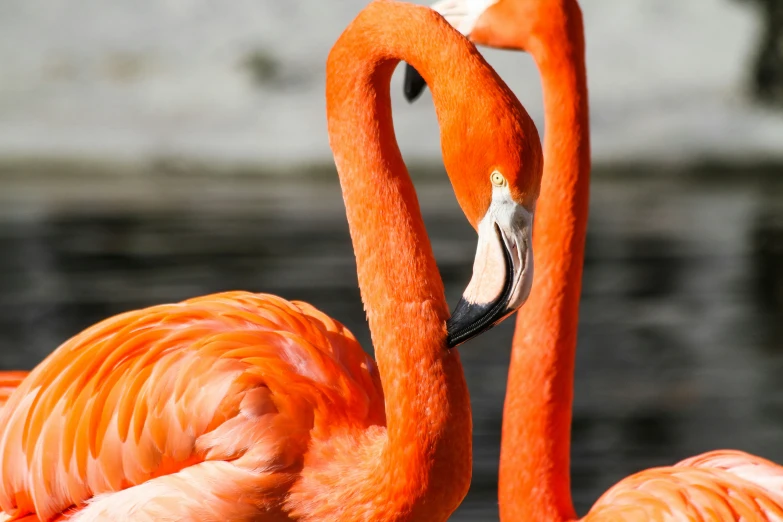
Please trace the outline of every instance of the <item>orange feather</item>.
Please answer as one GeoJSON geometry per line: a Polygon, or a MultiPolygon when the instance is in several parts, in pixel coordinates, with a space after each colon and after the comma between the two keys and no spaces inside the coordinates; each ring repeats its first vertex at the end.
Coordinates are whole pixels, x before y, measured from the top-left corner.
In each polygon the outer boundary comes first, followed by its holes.
{"type": "Polygon", "coordinates": [[[28,372],[20,371],[2,371],[0,374],[0,407],[2,407],[8,400],[11,395],[28,374],[28,372]]]}

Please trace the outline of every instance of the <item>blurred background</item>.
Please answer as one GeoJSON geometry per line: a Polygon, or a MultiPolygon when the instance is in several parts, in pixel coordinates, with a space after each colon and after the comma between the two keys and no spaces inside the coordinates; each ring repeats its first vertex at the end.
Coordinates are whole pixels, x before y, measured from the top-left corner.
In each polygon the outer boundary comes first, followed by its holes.
{"type": "MultiPolygon", "coordinates": [[[[0,4],[0,369],[30,369],[72,334],[105,317],[129,309],[229,289],[264,291],[310,302],[347,325],[370,351],[344,212],[326,136],[323,93],[325,57],[338,36],[366,0],[235,0],[229,4],[196,0],[7,0],[0,4]]],[[[730,446],[783,462],[783,198],[783,0],[584,0],[594,158],[591,209],[580,323],[573,431],[573,489],[581,515],[611,483],[644,467],[668,464],[702,451],[730,446]]],[[[441,166],[437,127],[429,92],[413,107],[404,102],[399,71],[392,87],[397,135],[415,181],[450,303],[455,303],[470,275],[476,236],[459,211],[441,166]]],[[[513,321],[462,347],[474,407],[475,465],[472,490],[453,520],[497,520],[496,481],[501,414],[513,321]]],[[[527,54],[482,50],[544,131],[538,72],[527,54]]]]}

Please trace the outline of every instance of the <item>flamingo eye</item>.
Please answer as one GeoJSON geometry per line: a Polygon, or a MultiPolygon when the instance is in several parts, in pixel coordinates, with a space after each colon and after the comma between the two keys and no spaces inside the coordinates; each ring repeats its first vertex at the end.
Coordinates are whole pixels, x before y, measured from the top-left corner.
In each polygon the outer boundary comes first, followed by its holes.
{"type": "Polygon", "coordinates": [[[500,172],[496,170],[490,175],[490,179],[492,184],[497,187],[501,187],[506,186],[507,182],[504,176],[500,172]]]}

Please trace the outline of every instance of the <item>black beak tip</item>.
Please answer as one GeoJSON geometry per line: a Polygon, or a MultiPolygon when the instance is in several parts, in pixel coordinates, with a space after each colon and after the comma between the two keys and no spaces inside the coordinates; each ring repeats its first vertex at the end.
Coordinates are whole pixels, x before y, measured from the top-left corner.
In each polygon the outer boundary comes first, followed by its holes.
{"type": "MultiPolygon", "coordinates": [[[[511,254],[507,248],[503,248],[506,275],[504,287],[500,295],[491,303],[473,303],[461,298],[447,322],[447,347],[452,348],[490,329],[514,311],[508,308],[513,288],[513,264],[511,254]]],[[[496,231],[500,239],[501,233],[496,224],[496,231]]]]}
{"type": "Polygon", "coordinates": [[[406,63],[404,79],[404,93],[405,97],[409,103],[413,103],[422,93],[426,87],[426,83],[422,76],[418,72],[415,68],[406,63]]]}
{"type": "Polygon", "coordinates": [[[451,318],[447,322],[447,332],[446,345],[448,349],[453,348],[460,344],[460,343],[456,334],[458,329],[455,325],[451,318]]]}
{"type": "Polygon", "coordinates": [[[461,298],[447,322],[447,347],[452,348],[470,339],[480,333],[492,326],[481,320],[487,318],[492,307],[491,303],[484,305],[471,303],[461,298]]]}

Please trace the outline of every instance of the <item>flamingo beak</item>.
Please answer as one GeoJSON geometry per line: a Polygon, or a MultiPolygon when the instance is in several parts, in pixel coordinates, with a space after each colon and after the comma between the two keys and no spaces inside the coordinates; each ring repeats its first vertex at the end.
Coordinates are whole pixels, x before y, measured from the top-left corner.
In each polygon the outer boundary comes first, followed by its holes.
{"type": "Polygon", "coordinates": [[[423,78],[414,67],[406,63],[405,65],[404,84],[403,86],[404,90],[404,96],[409,103],[413,103],[423,92],[427,84],[423,78]]]}
{"type": "Polygon", "coordinates": [[[471,280],[447,323],[447,346],[452,348],[488,330],[519,309],[526,301],[532,287],[533,269],[532,235],[533,213],[512,200],[507,187],[493,189],[493,202],[478,227],[478,242],[471,280]]]}

